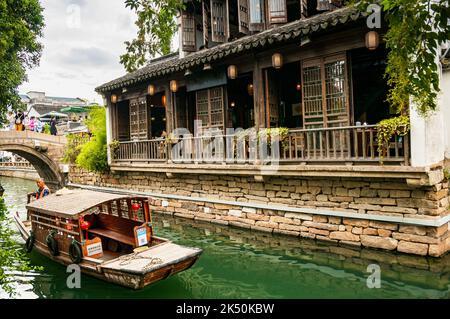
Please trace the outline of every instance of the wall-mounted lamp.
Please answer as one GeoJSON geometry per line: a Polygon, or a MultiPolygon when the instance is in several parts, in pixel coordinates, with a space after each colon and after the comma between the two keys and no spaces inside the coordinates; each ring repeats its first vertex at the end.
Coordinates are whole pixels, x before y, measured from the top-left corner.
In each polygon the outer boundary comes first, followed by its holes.
{"type": "Polygon", "coordinates": [[[236,65],[229,65],[227,69],[227,72],[228,78],[233,80],[236,79],[238,71],[237,72],[237,68],[236,65]]]}
{"type": "Polygon", "coordinates": [[[155,93],[155,86],[153,84],[149,84],[151,85],[148,85],[148,87],[147,91],[150,96],[153,96],[155,93]]]}
{"type": "Polygon", "coordinates": [[[253,84],[251,83],[247,85],[247,91],[250,96],[253,96],[253,84]]]}
{"type": "Polygon", "coordinates": [[[230,107],[233,108],[235,107],[235,103],[233,100],[230,104],[230,107]]]}
{"type": "Polygon", "coordinates": [[[282,67],[283,63],[283,56],[279,53],[274,53],[272,56],[272,66],[276,69],[280,69],[282,67]]]}
{"type": "Polygon", "coordinates": [[[116,94],[112,94],[111,97],[111,103],[115,103],[113,104],[117,103],[118,98],[116,94]]]}
{"type": "Polygon", "coordinates": [[[178,89],[178,84],[176,80],[171,80],[170,83],[170,91],[174,93],[176,93],[178,89]]]}
{"type": "Polygon", "coordinates": [[[365,39],[365,43],[366,47],[370,50],[374,50],[378,48],[379,44],[379,36],[378,32],[374,31],[370,31],[366,33],[365,39]]]}
{"type": "Polygon", "coordinates": [[[301,91],[301,84],[299,83],[296,84],[296,89],[297,91],[301,91]]]}
{"type": "Polygon", "coordinates": [[[162,97],[161,102],[163,107],[166,107],[166,95],[162,95],[162,97]]]}

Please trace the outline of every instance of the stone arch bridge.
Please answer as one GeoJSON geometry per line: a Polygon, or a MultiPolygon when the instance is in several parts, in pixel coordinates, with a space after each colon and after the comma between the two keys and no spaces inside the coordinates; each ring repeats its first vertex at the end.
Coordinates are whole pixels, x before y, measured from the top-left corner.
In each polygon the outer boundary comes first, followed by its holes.
{"type": "Polygon", "coordinates": [[[29,131],[0,131],[0,151],[7,151],[18,155],[29,161],[37,171],[40,177],[44,178],[47,184],[50,188],[55,189],[62,187],[65,183],[65,176],[62,165],[62,160],[64,153],[64,149],[67,141],[65,136],[54,136],[46,134],[29,131]]]}

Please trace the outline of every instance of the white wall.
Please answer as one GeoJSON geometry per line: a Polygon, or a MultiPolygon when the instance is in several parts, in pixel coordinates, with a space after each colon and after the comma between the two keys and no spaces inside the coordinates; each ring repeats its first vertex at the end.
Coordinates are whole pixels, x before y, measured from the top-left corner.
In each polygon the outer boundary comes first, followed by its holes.
{"type": "Polygon", "coordinates": [[[439,94],[438,109],[428,117],[424,118],[418,114],[412,105],[410,111],[411,125],[411,165],[415,167],[421,167],[436,164],[444,160],[446,156],[450,159],[450,71],[443,72],[440,80],[441,90],[439,94]]]}
{"type": "Polygon", "coordinates": [[[443,74],[441,81],[441,94],[439,103],[444,115],[444,119],[445,131],[444,129],[446,146],[445,151],[445,157],[450,159],[450,70],[446,70],[443,74]]]}

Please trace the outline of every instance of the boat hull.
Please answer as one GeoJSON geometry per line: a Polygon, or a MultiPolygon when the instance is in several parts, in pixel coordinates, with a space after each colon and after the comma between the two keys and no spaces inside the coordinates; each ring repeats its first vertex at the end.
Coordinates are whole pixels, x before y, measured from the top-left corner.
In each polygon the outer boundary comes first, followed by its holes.
{"type": "MultiPolygon", "coordinates": [[[[202,252],[200,249],[198,253],[187,258],[146,273],[137,273],[104,268],[102,267],[102,263],[86,257],[79,265],[82,273],[111,283],[134,289],[141,289],[151,284],[167,278],[180,272],[188,269],[193,266],[202,252]]],[[[39,242],[35,242],[34,249],[40,254],[47,257],[53,261],[66,266],[73,264],[69,256],[66,252],[61,251],[58,256],[53,256],[49,251],[47,247],[39,242]]],[[[15,214],[14,220],[22,238],[26,241],[30,235],[30,225],[20,219],[19,215],[15,214]]]]}

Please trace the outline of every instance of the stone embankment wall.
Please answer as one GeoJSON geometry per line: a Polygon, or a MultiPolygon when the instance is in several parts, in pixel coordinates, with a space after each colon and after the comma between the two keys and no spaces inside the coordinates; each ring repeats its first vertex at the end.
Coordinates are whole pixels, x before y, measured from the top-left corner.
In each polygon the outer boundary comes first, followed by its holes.
{"type": "Polygon", "coordinates": [[[170,178],[163,173],[121,172],[100,175],[83,171],[72,166],[69,177],[71,183],[155,193],[161,194],[153,209],[170,215],[267,232],[334,242],[339,244],[377,248],[411,254],[437,256],[445,254],[450,248],[450,232],[447,222],[438,227],[414,225],[403,222],[402,218],[427,221],[447,215],[449,211],[449,182],[444,180],[432,186],[410,186],[404,180],[345,178],[271,177],[263,181],[255,181],[253,177],[213,175],[178,174],[170,178]],[[379,221],[380,216],[390,221],[379,221]],[[304,212],[296,212],[299,207],[304,212]]]}
{"type": "Polygon", "coordinates": [[[24,179],[29,180],[35,180],[39,178],[39,174],[34,170],[22,169],[2,168],[0,168],[0,176],[11,177],[24,179]]]}

